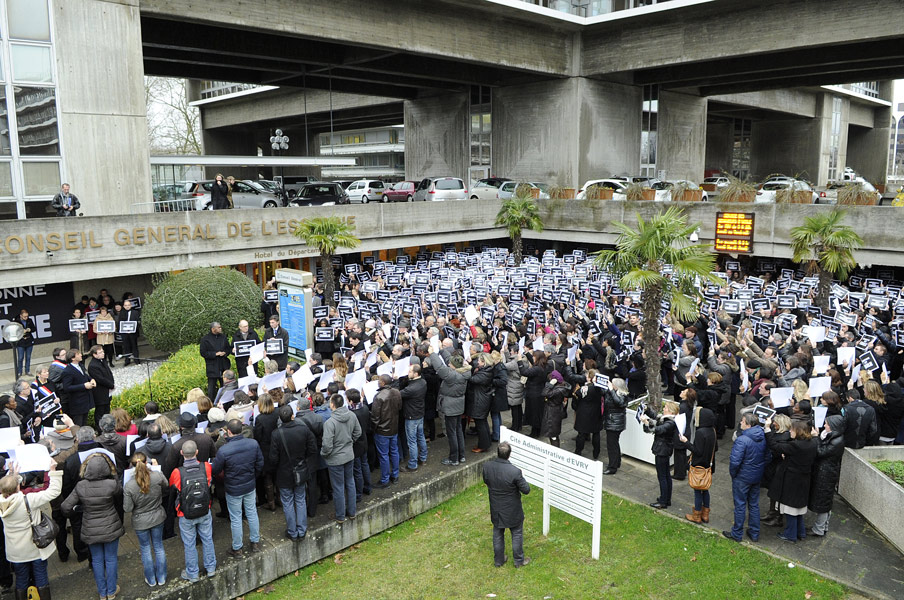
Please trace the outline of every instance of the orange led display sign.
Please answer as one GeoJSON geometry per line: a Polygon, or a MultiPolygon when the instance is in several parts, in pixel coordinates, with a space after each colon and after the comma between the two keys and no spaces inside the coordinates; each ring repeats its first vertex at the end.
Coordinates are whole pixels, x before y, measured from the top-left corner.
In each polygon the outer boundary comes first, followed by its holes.
{"type": "Polygon", "coordinates": [[[738,253],[752,253],[753,243],[755,213],[718,212],[716,218],[714,249],[719,252],[738,253]]]}

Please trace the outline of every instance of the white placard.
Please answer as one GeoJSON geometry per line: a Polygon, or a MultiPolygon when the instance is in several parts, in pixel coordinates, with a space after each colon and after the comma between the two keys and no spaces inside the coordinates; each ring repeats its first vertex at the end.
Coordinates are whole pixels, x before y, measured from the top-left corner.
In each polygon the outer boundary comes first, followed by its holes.
{"type": "Polygon", "coordinates": [[[576,345],[571,347],[567,351],[567,362],[573,364],[576,359],[576,353],[578,348],[576,345]]]}
{"type": "MultiPolygon", "coordinates": [[[[135,467],[127,469],[123,472],[123,487],[134,477],[135,467]]],[[[148,464],[147,466],[150,471],[162,472],[162,466],[158,465],[152,465],[148,464]]]]}
{"type": "Polygon", "coordinates": [[[330,370],[325,372],[321,375],[316,388],[319,391],[325,390],[330,383],[334,381],[335,373],[335,369],[330,370]]]}
{"type": "Polygon", "coordinates": [[[826,328],[824,327],[806,326],[803,332],[809,339],[812,345],[816,346],[816,344],[825,340],[825,336],[826,328]]]}
{"type": "Polygon", "coordinates": [[[478,320],[480,315],[478,310],[472,305],[469,305],[465,310],[465,317],[469,326],[473,326],[478,320]]]}
{"type": "Polygon", "coordinates": [[[307,364],[303,364],[292,376],[296,391],[300,391],[306,389],[307,387],[316,377],[312,372],[310,368],[307,364]]]}
{"type": "Polygon", "coordinates": [[[471,351],[472,341],[469,340],[462,343],[462,349],[463,357],[466,361],[470,361],[471,357],[471,351]]]}
{"type": "Polygon", "coordinates": [[[373,380],[375,381],[369,381],[364,384],[362,391],[366,400],[368,404],[372,404],[373,401],[378,392],[379,385],[379,381],[373,380]]]}
{"type": "Polygon", "coordinates": [[[817,374],[822,374],[827,373],[831,357],[828,355],[822,355],[818,356],[814,356],[814,372],[817,374]]]}
{"type": "Polygon", "coordinates": [[[827,415],[828,407],[826,406],[818,406],[813,408],[815,425],[816,429],[818,430],[822,428],[824,424],[827,415]]]}
{"type": "Polygon", "coordinates": [[[84,451],[78,453],[79,457],[81,463],[84,463],[87,458],[91,455],[97,453],[102,453],[106,455],[110,458],[114,465],[116,464],[116,460],[115,455],[111,452],[103,448],[96,448],[84,451]]]}
{"type": "Polygon", "coordinates": [[[836,350],[838,363],[839,365],[849,367],[853,365],[856,349],[855,347],[838,347],[836,350]]]}
{"type": "Polygon", "coordinates": [[[500,441],[507,441],[512,447],[510,462],[521,470],[528,484],[543,488],[543,534],[548,537],[550,526],[550,507],[557,508],[592,525],[591,555],[595,559],[599,558],[603,469],[603,462],[580,458],[565,450],[511,431],[506,427],[501,427],[500,441]]]}
{"type": "Polygon", "coordinates": [[[408,375],[410,364],[410,357],[406,357],[396,361],[394,367],[394,376],[396,379],[409,376],[408,375]]]}
{"type": "Polygon", "coordinates": [[[532,345],[532,349],[538,351],[544,351],[544,345],[545,347],[544,341],[542,335],[533,341],[532,345]]]}
{"type": "Polygon", "coordinates": [[[49,471],[51,463],[51,458],[46,445],[34,443],[36,444],[29,444],[16,448],[16,462],[20,473],[36,471],[49,471]]]}
{"type": "Polygon", "coordinates": [[[793,395],[793,387],[784,387],[780,388],[776,387],[771,389],[770,393],[770,397],[772,400],[773,408],[781,408],[790,406],[793,395]]]}
{"type": "Polygon", "coordinates": [[[347,375],[345,379],[345,386],[346,390],[353,389],[362,390],[364,385],[367,383],[367,371],[364,369],[359,369],[347,375]]]}
{"type": "Polygon", "coordinates": [[[0,428],[0,451],[4,451],[8,449],[17,447],[21,442],[21,431],[19,427],[8,427],[6,428],[0,428]]]}
{"type": "Polygon", "coordinates": [[[435,335],[430,338],[429,342],[433,352],[439,354],[441,345],[440,340],[438,335],[435,335]]]}
{"type": "Polygon", "coordinates": [[[393,372],[393,363],[391,362],[381,363],[377,368],[377,375],[387,375],[392,376],[393,372]]]}
{"type": "Polygon", "coordinates": [[[261,390],[264,386],[268,391],[274,389],[282,388],[286,379],[285,370],[267,375],[260,380],[258,386],[261,390]]]}
{"type": "Polygon", "coordinates": [[[252,365],[264,359],[265,355],[265,344],[262,342],[253,346],[250,350],[248,359],[250,364],[252,365]]]}
{"type": "Polygon", "coordinates": [[[694,375],[696,367],[700,364],[700,358],[695,358],[690,365],[687,372],[688,378],[689,382],[694,375]]]}
{"type": "Polygon", "coordinates": [[[825,376],[827,377],[815,377],[810,379],[809,384],[809,392],[810,396],[814,401],[820,397],[821,397],[823,392],[831,390],[831,377],[825,376]]]}
{"type": "Polygon", "coordinates": [[[526,343],[525,337],[521,337],[519,340],[518,345],[518,350],[519,354],[523,354],[524,353],[525,345],[525,341],[526,343]]]}
{"type": "Polygon", "coordinates": [[[679,413],[675,418],[675,423],[678,429],[679,435],[685,435],[685,433],[687,422],[687,415],[684,413],[679,413]]]}
{"type": "Polygon", "coordinates": [[[181,403],[179,412],[182,413],[187,412],[197,416],[199,413],[197,402],[192,402],[188,403],[182,404],[181,403]]]}

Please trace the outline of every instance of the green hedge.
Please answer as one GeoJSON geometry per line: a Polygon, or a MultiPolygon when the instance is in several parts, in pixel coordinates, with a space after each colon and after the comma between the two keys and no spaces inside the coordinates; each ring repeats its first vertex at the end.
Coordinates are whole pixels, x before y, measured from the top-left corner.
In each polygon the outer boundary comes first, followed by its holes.
{"type": "MultiPolygon", "coordinates": [[[[205,360],[199,355],[199,344],[191,344],[184,347],[172,355],[152,374],[151,383],[154,401],[158,404],[161,413],[176,409],[185,401],[188,390],[197,387],[206,390],[207,382],[205,360]]],[[[144,404],[151,399],[148,383],[144,382],[113,397],[112,406],[124,408],[134,418],[144,417],[144,404]]]]}

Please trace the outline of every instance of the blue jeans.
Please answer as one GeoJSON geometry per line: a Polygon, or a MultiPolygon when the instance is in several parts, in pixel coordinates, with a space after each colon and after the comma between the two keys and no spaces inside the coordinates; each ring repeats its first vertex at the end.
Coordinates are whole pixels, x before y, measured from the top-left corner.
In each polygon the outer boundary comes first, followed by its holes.
{"type": "Polygon", "coordinates": [[[356,517],[356,490],[354,476],[354,460],[351,460],[341,465],[329,465],[328,469],[333,495],[335,514],[335,519],[343,520],[347,517],[356,517]]]}
{"type": "Polygon", "coordinates": [[[248,522],[249,530],[249,538],[252,543],[260,542],[259,520],[256,505],[256,489],[243,495],[235,496],[226,493],[226,500],[230,521],[232,540],[232,550],[240,550],[243,545],[243,536],[242,513],[243,507],[248,522]]]}
{"type": "Polygon", "coordinates": [[[89,544],[89,548],[91,555],[91,559],[92,569],[99,595],[102,597],[115,594],[117,585],[118,573],[118,553],[119,539],[110,542],[99,544],[89,544]]]}
{"type": "Polygon", "coordinates": [[[710,494],[709,490],[698,490],[694,489],[694,510],[700,511],[703,507],[708,508],[710,507],[710,494]]]}
{"type": "Polygon", "coordinates": [[[292,488],[278,488],[281,502],[285,516],[288,536],[294,539],[300,538],[306,536],[307,526],[306,484],[292,488]]]}
{"type": "Polygon", "coordinates": [[[804,515],[791,515],[785,514],[784,517],[786,522],[786,526],[783,535],[790,540],[802,540],[806,538],[806,530],[804,522],[804,515]]]}
{"type": "Polygon", "coordinates": [[[47,560],[34,560],[34,561],[22,563],[11,563],[15,573],[16,577],[15,585],[17,590],[27,590],[31,576],[33,573],[35,585],[40,588],[49,586],[49,581],[47,569],[47,560]]]}
{"type": "Polygon", "coordinates": [[[24,373],[30,372],[30,364],[33,346],[16,346],[16,362],[15,369],[17,378],[24,373]]]}
{"type": "Polygon", "coordinates": [[[749,515],[749,520],[748,524],[751,536],[757,538],[760,532],[760,521],[759,498],[760,486],[758,482],[754,484],[732,479],[732,488],[734,508],[734,522],[731,532],[734,539],[739,540],[743,538],[745,518],[749,515]]]}
{"type": "Polygon", "coordinates": [[[388,482],[391,476],[394,479],[399,476],[399,459],[398,440],[397,435],[387,436],[376,434],[374,436],[375,444],[379,459],[381,472],[381,478],[380,483],[384,484],[388,482]]]}
{"type": "Polygon", "coordinates": [[[416,469],[418,465],[418,461],[425,462],[427,459],[427,445],[424,433],[424,421],[422,417],[418,419],[405,419],[405,431],[409,452],[409,457],[407,465],[409,469],[416,469]]]}
{"type": "Polygon", "coordinates": [[[501,413],[497,412],[491,412],[492,430],[491,439],[493,443],[499,443],[502,422],[501,413]]]}
{"type": "Polygon", "coordinates": [[[146,530],[136,530],[136,534],[139,541],[141,557],[146,581],[150,584],[162,584],[166,582],[167,576],[167,564],[165,550],[163,544],[163,523],[146,530]]]}
{"type": "Polygon", "coordinates": [[[670,471],[670,456],[657,456],[655,458],[655,464],[660,490],[660,496],[658,500],[660,504],[670,504],[672,492],[672,479],[670,471]]]}
{"type": "Polygon", "coordinates": [[[217,565],[212,535],[212,517],[210,511],[205,515],[195,519],[180,517],[179,522],[180,536],[184,545],[185,561],[185,571],[192,580],[199,577],[198,555],[196,545],[196,536],[201,536],[204,564],[209,575],[214,573],[217,565]]]}
{"type": "Polygon", "coordinates": [[[371,489],[370,468],[367,455],[366,454],[361,457],[355,458],[353,462],[353,474],[355,482],[356,492],[356,501],[359,501],[364,493],[370,493],[371,489]]]}

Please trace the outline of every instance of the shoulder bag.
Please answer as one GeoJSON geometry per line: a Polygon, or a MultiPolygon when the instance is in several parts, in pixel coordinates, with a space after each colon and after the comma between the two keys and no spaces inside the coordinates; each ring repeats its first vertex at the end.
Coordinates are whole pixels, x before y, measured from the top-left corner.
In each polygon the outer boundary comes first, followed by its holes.
{"type": "MultiPolygon", "coordinates": [[[[294,483],[295,487],[299,487],[305,485],[309,477],[307,466],[307,459],[302,456],[301,460],[292,467],[292,471],[294,479],[294,483]]],[[[291,454],[289,451],[285,438],[285,432],[281,437],[281,441],[290,461],[292,458],[291,454]]]]}
{"type": "Polygon", "coordinates": [[[688,481],[691,488],[697,490],[707,490],[711,487],[712,481],[712,463],[714,459],[715,447],[715,439],[714,442],[714,446],[709,467],[705,468],[698,466],[690,466],[688,473],[688,481]]]}
{"type": "Polygon", "coordinates": [[[56,522],[49,517],[44,511],[39,511],[40,517],[39,521],[36,525],[32,516],[27,496],[23,494],[24,501],[32,531],[32,538],[34,545],[40,549],[46,548],[55,541],[59,531],[59,527],[56,522]]]}

